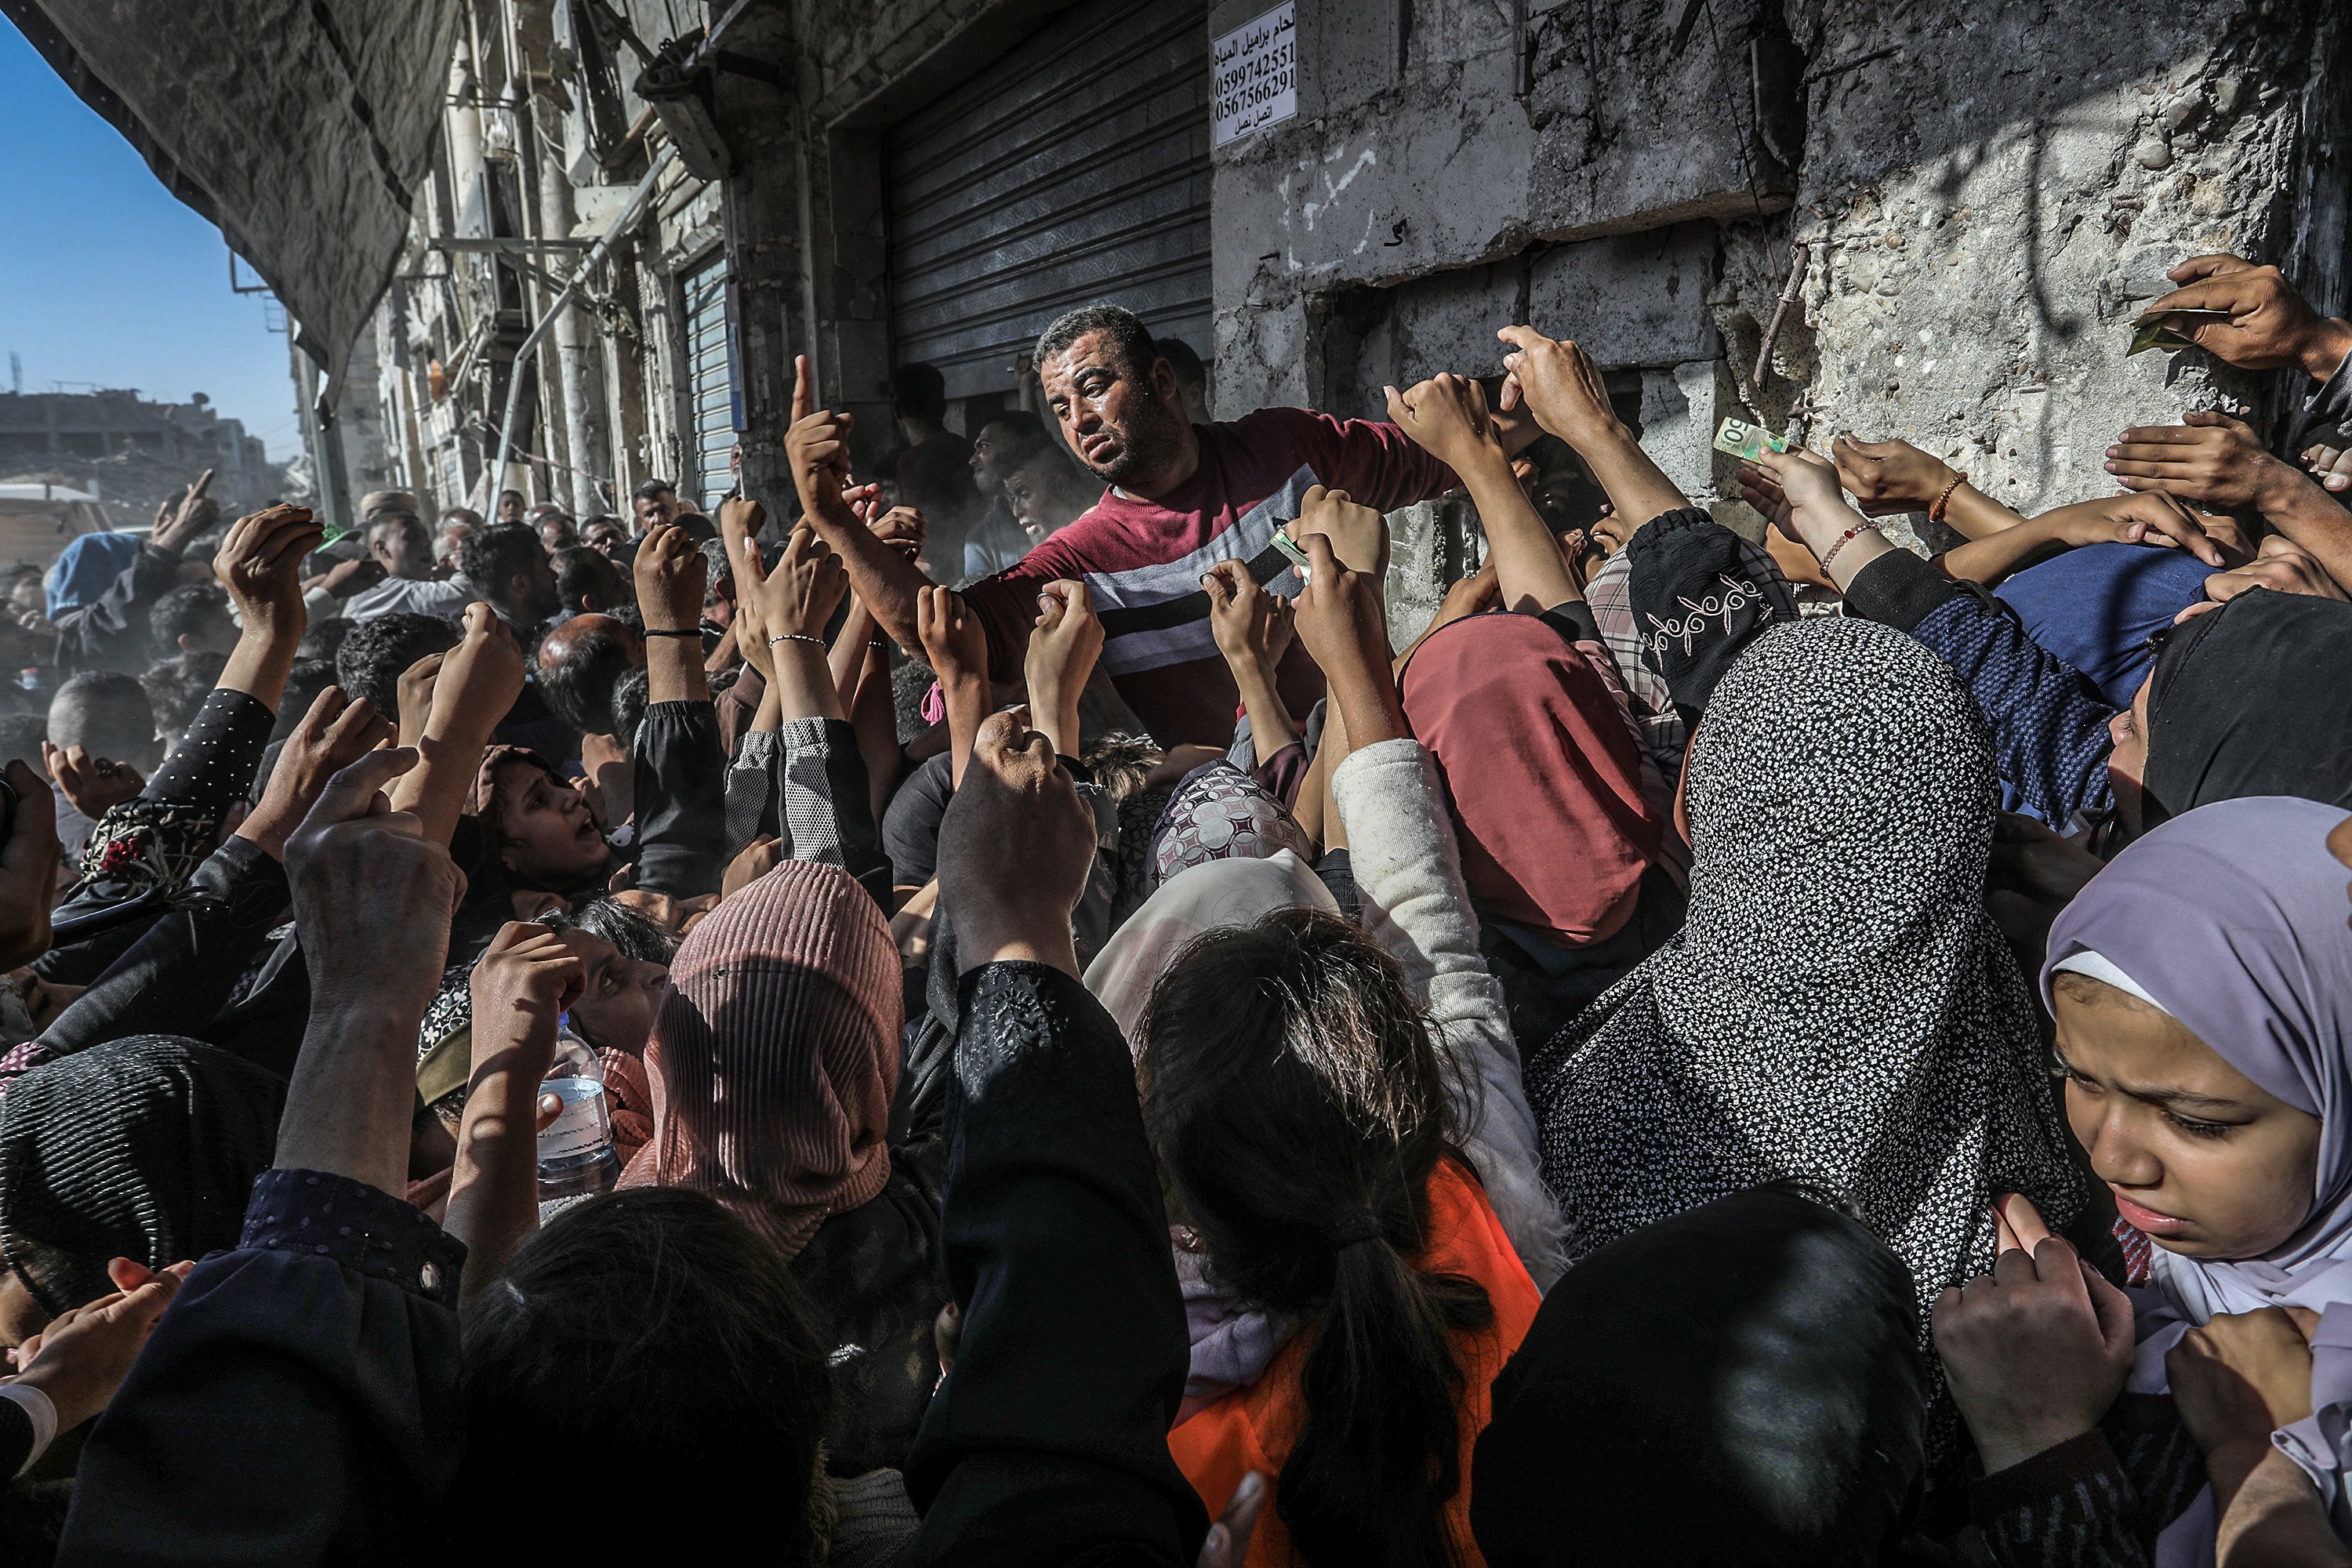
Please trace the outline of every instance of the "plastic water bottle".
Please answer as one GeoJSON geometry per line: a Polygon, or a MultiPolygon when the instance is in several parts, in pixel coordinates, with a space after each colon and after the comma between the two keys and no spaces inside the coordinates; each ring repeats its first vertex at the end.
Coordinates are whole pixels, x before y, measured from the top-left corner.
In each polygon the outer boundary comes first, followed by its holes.
{"type": "Polygon", "coordinates": [[[602,1194],[614,1186],[621,1169],[613,1144],[604,1075],[594,1051],[570,1028],[568,1014],[560,1018],[554,1060],[541,1087],[541,1097],[553,1093],[563,1101],[557,1118],[537,1135],[538,1194],[541,1201],[602,1194]]]}

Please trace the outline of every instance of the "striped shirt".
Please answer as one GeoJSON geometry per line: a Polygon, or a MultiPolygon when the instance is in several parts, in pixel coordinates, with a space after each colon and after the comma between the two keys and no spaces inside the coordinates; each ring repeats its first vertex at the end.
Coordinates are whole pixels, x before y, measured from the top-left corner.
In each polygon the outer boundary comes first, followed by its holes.
{"type": "MultiPolygon", "coordinates": [[[[1390,424],[1339,418],[1297,408],[1268,408],[1234,421],[1196,426],[1201,459],[1193,476],[1152,500],[1108,491],[1094,508],[1037,545],[1016,565],[964,590],[988,631],[994,677],[1017,680],[1041,584],[1060,579],[1083,580],[1107,633],[1101,663],[1124,699],[1163,746],[1193,742],[1223,747],[1232,738],[1238,690],[1213,639],[1202,575],[1219,560],[1242,559],[1268,591],[1296,595],[1303,584],[1272,542],[1275,531],[1297,515],[1306,491],[1318,483],[1348,491],[1357,501],[1386,510],[1440,494],[1457,484],[1454,475],[1390,424]]],[[[1285,702],[1302,714],[1322,690],[1320,675],[1295,643],[1276,675],[1285,702]]]]}

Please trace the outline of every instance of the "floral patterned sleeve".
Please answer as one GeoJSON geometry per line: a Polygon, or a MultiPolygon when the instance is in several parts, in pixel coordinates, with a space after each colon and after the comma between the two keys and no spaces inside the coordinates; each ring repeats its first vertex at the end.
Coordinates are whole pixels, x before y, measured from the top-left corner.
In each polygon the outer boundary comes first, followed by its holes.
{"type": "Polygon", "coordinates": [[[246,692],[218,688],[213,691],[181,741],[139,796],[110,808],[91,833],[70,900],[110,904],[160,888],[171,892],[182,889],[219,843],[233,807],[248,797],[276,720],[271,709],[246,692]]]}

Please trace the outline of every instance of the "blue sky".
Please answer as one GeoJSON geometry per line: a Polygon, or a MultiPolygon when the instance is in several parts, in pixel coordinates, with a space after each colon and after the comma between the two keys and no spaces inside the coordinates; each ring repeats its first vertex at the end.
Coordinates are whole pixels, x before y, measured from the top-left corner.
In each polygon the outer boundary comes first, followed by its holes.
{"type": "MultiPolygon", "coordinates": [[[[12,25],[0,18],[0,385],[5,390],[8,352],[21,356],[25,391],[48,390],[57,382],[138,388],[152,400],[178,402],[204,390],[223,414],[241,419],[281,462],[301,449],[287,338],[268,331],[268,320],[282,320],[265,296],[231,292],[226,247],[217,228],[169,195],[128,142],[78,99],[12,25]]],[[[240,282],[257,281],[241,267],[240,282]]]]}

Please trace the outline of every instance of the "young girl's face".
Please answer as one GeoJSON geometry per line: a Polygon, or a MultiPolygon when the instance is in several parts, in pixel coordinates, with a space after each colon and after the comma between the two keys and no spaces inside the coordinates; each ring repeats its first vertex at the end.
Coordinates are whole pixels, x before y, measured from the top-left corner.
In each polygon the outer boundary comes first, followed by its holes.
{"type": "Polygon", "coordinates": [[[2195,1258],[2228,1260],[2257,1258],[2280,1247],[2301,1226],[2314,1203],[2320,1120],[2275,1098],[2243,1076],[2172,1016],[2085,975],[2061,974],[2053,987],[2058,1053],[2064,1068],[2066,1115],[2096,1174],[2110,1186],[2121,1215],[2169,1251],[2195,1258]]]}

